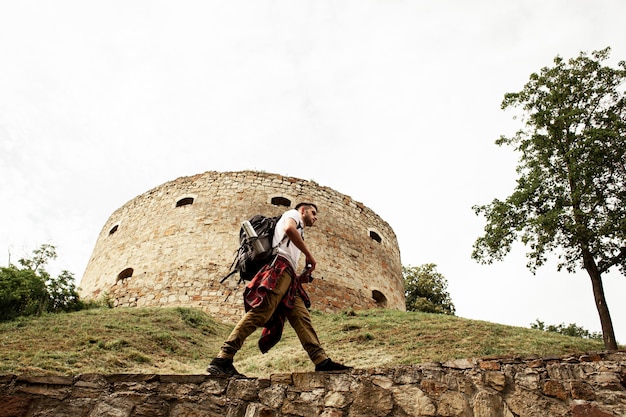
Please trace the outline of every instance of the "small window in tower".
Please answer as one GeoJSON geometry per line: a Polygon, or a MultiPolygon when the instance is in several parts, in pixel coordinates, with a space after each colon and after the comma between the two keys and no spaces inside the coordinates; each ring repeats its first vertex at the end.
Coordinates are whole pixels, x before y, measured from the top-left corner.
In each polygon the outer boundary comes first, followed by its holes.
{"type": "Polygon", "coordinates": [[[380,235],[379,234],[372,230],[370,230],[369,233],[369,235],[371,238],[372,239],[379,243],[381,243],[382,239],[380,235]]]}
{"type": "Polygon", "coordinates": [[[133,268],[126,268],[118,274],[117,279],[117,281],[120,281],[132,277],[134,271],[133,268]]]}
{"type": "Polygon", "coordinates": [[[119,227],[120,226],[116,224],[116,225],[111,228],[109,232],[109,236],[110,235],[114,234],[118,229],[119,227]]]}
{"type": "Polygon", "coordinates": [[[193,204],[194,200],[194,198],[192,197],[186,197],[177,201],[176,206],[177,207],[179,207],[193,204]]]}
{"type": "Polygon", "coordinates": [[[288,199],[284,197],[278,196],[271,198],[271,204],[279,206],[291,207],[291,201],[288,199]]]}
{"type": "Polygon", "coordinates": [[[372,293],[372,297],[376,303],[378,307],[386,308],[387,304],[387,299],[383,293],[377,290],[373,290],[372,293]]]}

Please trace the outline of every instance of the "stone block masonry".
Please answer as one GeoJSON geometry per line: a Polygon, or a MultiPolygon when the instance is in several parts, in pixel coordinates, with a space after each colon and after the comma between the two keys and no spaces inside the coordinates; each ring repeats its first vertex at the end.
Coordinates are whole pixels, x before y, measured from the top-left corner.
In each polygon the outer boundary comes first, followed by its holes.
{"type": "Polygon", "coordinates": [[[236,172],[208,172],[167,182],[132,199],[114,212],[102,228],[80,284],[82,299],[98,299],[106,294],[119,307],[183,306],[200,308],[223,321],[236,322],[243,312],[242,295],[244,285],[237,285],[238,277],[233,277],[221,284],[220,279],[227,274],[238,246],[240,223],[256,214],[278,215],[302,201],[315,202],[319,208],[318,223],[305,231],[305,239],[319,263],[315,275],[321,277],[307,286],[315,310],[335,312],[350,308],[355,310],[382,307],[405,311],[405,302],[400,254],[395,234],[391,227],[370,209],[348,196],[313,182],[280,175],[249,171],[236,172]]]}
{"type": "Polygon", "coordinates": [[[301,373],[272,375],[267,379],[227,379],[198,375],[81,375],[74,377],[45,376],[37,377],[9,375],[0,376],[0,417],[243,417],[410,417],[433,416],[484,417],[626,417],[626,352],[603,352],[574,357],[514,359],[508,358],[465,359],[446,362],[351,371],[346,373],[301,373]]]}

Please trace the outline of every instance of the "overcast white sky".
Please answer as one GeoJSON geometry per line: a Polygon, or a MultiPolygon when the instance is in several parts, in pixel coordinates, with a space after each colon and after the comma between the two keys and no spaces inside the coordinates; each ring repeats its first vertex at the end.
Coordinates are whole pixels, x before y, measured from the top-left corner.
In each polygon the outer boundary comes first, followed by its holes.
{"type": "MultiPolygon", "coordinates": [[[[70,270],[80,280],[101,228],[113,211],[139,194],[174,178],[210,171],[261,170],[315,181],[348,195],[370,207],[396,230],[404,266],[434,263],[449,282],[448,289],[460,317],[527,327],[538,318],[548,324],[575,323],[591,331],[601,330],[587,274],[558,273],[553,262],[533,276],[525,267],[524,248],[520,246],[501,263],[485,267],[470,259],[472,244],[482,232],[484,220],[475,216],[470,206],[509,196],[514,187],[517,156],[511,148],[498,148],[493,141],[522,127],[499,107],[505,93],[519,91],[532,73],[551,65],[556,54],[567,58],[611,46],[613,62],[626,59],[626,2],[619,0],[430,1],[370,0],[131,1],[0,0],[0,266],[25,256],[44,243],[56,245],[59,256],[48,271],[70,270]]],[[[615,271],[605,277],[605,290],[618,341],[626,344],[626,278],[615,271]]]]}

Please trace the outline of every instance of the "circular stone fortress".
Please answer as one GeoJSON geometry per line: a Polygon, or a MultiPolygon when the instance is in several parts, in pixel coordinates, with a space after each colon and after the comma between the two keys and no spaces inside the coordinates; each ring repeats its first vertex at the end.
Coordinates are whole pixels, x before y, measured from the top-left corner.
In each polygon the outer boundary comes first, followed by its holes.
{"type": "MultiPolygon", "coordinates": [[[[113,213],[102,229],[80,284],[81,298],[96,300],[107,296],[116,307],[183,306],[199,308],[223,321],[236,322],[243,312],[242,296],[244,287],[237,274],[220,283],[228,273],[239,245],[240,223],[256,214],[278,215],[302,201],[312,201],[319,207],[318,220],[314,226],[305,230],[305,240],[317,260],[314,282],[304,285],[312,300],[312,308],[325,312],[382,307],[405,311],[405,301],[400,254],[395,234],[389,225],[371,210],[348,196],[313,182],[279,175],[253,171],[231,172],[210,172],[170,181],[132,199],[113,213]]],[[[305,262],[302,255],[299,271],[305,262]]]]}

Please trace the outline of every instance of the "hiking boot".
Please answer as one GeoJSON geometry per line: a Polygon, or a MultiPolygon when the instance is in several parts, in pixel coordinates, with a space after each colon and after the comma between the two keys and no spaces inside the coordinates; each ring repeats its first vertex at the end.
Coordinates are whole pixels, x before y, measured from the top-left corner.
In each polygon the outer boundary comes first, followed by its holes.
{"type": "Polygon", "coordinates": [[[233,364],[233,359],[214,358],[211,362],[206,371],[212,376],[228,377],[241,378],[246,378],[245,376],[237,371],[233,364]]]}
{"type": "Polygon", "coordinates": [[[329,358],[316,365],[315,366],[315,372],[341,371],[346,371],[354,368],[345,365],[334,362],[329,358]]]}

